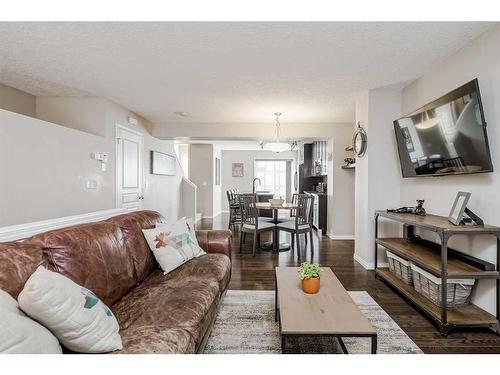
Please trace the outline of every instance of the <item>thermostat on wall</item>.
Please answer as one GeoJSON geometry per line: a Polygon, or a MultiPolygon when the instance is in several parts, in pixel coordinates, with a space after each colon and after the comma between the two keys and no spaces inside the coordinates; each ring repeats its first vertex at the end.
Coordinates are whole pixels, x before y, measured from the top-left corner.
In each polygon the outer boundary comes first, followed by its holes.
{"type": "Polygon", "coordinates": [[[102,171],[106,171],[106,165],[108,161],[108,155],[107,153],[97,152],[91,154],[91,158],[92,158],[100,162],[101,162],[101,169],[102,171]]]}

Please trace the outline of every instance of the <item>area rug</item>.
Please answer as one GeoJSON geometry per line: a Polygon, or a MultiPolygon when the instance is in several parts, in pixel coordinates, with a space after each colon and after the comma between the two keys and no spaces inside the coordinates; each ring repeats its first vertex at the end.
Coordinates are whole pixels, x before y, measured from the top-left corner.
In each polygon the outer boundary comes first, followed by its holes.
{"type": "MultiPolygon", "coordinates": [[[[278,323],[274,322],[274,291],[258,291],[254,290],[246,291],[229,290],[224,299],[204,353],[209,354],[276,354],[281,353],[281,346],[278,323]]],[[[390,317],[370,296],[367,292],[361,291],[348,292],[351,297],[368,319],[377,332],[378,336],[378,354],[418,354],[422,352],[418,347],[390,317]]],[[[312,354],[327,353],[343,353],[337,338],[303,339],[287,340],[286,347],[286,353],[312,354]]],[[[370,338],[344,338],[343,340],[349,352],[353,354],[370,354],[370,338]]]]}

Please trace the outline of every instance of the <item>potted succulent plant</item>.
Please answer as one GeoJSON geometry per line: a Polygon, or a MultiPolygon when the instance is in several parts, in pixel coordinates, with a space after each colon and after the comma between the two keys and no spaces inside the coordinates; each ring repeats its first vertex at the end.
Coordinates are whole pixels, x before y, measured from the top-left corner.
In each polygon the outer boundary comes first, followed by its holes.
{"type": "Polygon", "coordinates": [[[299,273],[302,281],[302,288],[305,293],[312,294],[318,293],[320,286],[320,277],[321,269],[319,264],[309,263],[305,262],[300,265],[299,273]]]}

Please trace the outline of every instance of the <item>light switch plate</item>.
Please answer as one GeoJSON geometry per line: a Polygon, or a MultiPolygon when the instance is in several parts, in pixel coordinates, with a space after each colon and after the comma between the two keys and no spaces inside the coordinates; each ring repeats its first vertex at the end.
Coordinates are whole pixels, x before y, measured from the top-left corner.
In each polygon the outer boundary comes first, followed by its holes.
{"type": "Polygon", "coordinates": [[[97,189],[97,181],[92,179],[88,179],[90,180],[87,180],[86,184],[86,188],[89,189],[97,189]]]}

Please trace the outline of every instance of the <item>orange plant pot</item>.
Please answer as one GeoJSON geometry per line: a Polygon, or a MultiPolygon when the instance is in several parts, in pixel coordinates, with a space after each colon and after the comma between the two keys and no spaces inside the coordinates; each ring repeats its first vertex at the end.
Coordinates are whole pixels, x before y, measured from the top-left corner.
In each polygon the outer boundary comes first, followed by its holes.
{"type": "Polygon", "coordinates": [[[305,293],[310,294],[315,294],[319,292],[320,286],[320,279],[319,277],[317,278],[308,278],[302,279],[302,288],[305,293]]]}

